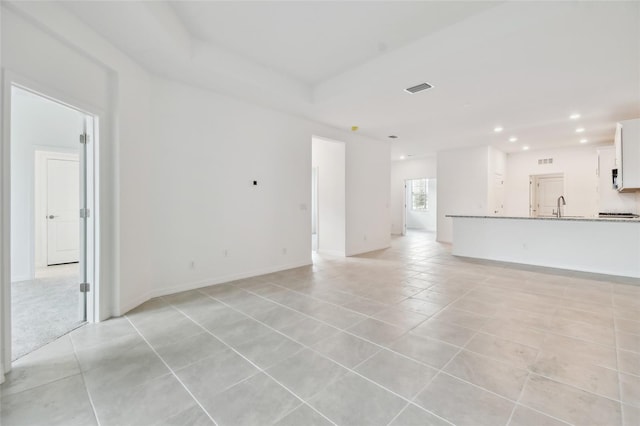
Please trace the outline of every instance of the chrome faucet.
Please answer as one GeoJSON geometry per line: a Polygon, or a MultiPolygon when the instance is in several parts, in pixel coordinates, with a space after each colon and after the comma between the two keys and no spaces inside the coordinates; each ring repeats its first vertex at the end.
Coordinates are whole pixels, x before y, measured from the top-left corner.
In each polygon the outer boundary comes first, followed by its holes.
{"type": "Polygon", "coordinates": [[[561,205],[567,205],[566,204],[566,202],[564,196],[561,195],[557,200],[557,209],[556,216],[557,218],[561,218],[562,217],[561,210],[561,205]],[[562,204],[561,203],[562,201],[562,204]]]}

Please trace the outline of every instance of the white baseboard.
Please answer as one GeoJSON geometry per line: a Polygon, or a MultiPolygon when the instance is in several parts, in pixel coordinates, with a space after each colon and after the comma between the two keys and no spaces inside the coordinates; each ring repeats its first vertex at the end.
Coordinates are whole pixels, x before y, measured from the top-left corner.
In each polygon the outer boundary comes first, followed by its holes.
{"type": "Polygon", "coordinates": [[[201,288],[213,285],[220,284],[240,279],[253,277],[262,275],[296,268],[311,265],[312,263],[311,258],[307,260],[281,265],[253,270],[251,271],[227,275],[208,279],[185,283],[166,288],[159,289],[150,291],[131,302],[121,307],[120,311],[118,316],[122,316],[127,312],[153,298],[201,288]]]}
{"type": "Polygon", "coordinates": [[[345,252],[341,251],[333,250],[318,250],[317,253],[321,254],[325,254],[327,255],[344,257],[346,256],[345,252]]]}
{"type": "Polygon", "coordinates": [[[12,276],[11,279],[11,283],[25,281],[32,280],[36,277],[28,275],[19,275],[17,276],[12,276]]]}
{"type": "Polygon", "coordinates": [[[137,298],[123,306],[120,307],[119,311],[115,311],[114,317],[122,316],[131,310],[144,303],[152,298],[152,292],[146,292],[146,293],[137,298]]]}
{"type": "Polygon", "coordinates": [[[387,244],[376,248],[367,248],[366,250],[357,252],[351,252],[346,255],[348,256],[354,256],[362,254],[369,253],[375,251],[386,249],[391,247],[391,246],[387,244]]]}
{"type": "Polygon", "coordinates": [[[220,284],[240,279],[248,278],[305,266],[311,265],[312,263],[310,259],[308,260],[282,265],[258,269],[252,271],[239,273],[203,280],[187,283],[185,283],[167,288],[159,289],[151,292],[151,298],[158,297],[205,287],[212,285],[220,284]]]}

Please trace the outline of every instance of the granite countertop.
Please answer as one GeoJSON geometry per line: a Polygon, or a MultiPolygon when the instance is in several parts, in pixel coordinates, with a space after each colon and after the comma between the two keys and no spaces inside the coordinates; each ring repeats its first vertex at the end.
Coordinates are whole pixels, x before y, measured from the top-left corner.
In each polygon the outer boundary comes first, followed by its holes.
{"type": "Polygon", "coordinates": [[[570,216],[558,218],[556,217],[528,217],[506,216],[491,216],[469,215],[446,215],[446,217],[459,218],[470,218],[493,219],[506,219],[529,220],[537,220],[560,221],[576,221],[597,222],[640,223],[640,218],[609,218],[587,217],[574,217],[570,216]]]}

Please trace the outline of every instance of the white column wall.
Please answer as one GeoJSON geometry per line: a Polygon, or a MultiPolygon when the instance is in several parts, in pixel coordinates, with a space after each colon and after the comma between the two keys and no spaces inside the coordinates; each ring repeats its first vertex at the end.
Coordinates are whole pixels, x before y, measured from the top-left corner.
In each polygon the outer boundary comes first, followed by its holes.
{"type": "Polygon", "coordinates": [[[489,169],[489,147],[484,146],[439,152],[437,156],[437,191],[438,195],[437,240],[441,242],[452,242],[452,219],[445,215],[488,215],[488,205],[489,187],[488,183],[489,169]]]}

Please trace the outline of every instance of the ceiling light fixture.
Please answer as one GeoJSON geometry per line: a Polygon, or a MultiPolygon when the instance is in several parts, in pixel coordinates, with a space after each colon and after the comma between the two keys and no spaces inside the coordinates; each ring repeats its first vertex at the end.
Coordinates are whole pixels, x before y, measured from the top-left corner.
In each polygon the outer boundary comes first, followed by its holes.
{"type": "Polygon", "coordinates": [[[580,118],[581,116],[580,114],[576,113],[573,114],[569,116],[571,117],[568,117],[572,120],[576,120],[580,118]]]}
{"type": "Polygon", "coordinates": [[[516,137],[511,137],[510,139],[509,137],[509,142],[515,142],[519,139],[516,137]]]}
{"type": "Polygon", "coordinates": [[[494,128],[494,132],[499,133],[503,131],[503,127],[499,126],[498,126],[494,128]]]}
{"type": "Polygon", "coordinates": [[[522,149],[526,151],[527,150],[529,150],[529,147],[527,146],[523,146],[522,149]]]}
{"type": "Polygon", "coordinates": [[[585,131],[585,129],[581,127],[575,129],[576,133],[581,133],[585,131]]]}
{"type": "Polygon", "coordinates": [[[401,158],[399,159],[404,160],[405,158],[405,156],[403,155],[399,157],[401,158]]]}
{"type": "Polygon", "coordinates": [[[580,142],[582,144],[586,143],[589,141],[586,139],[581,139],[580,142]]]}

